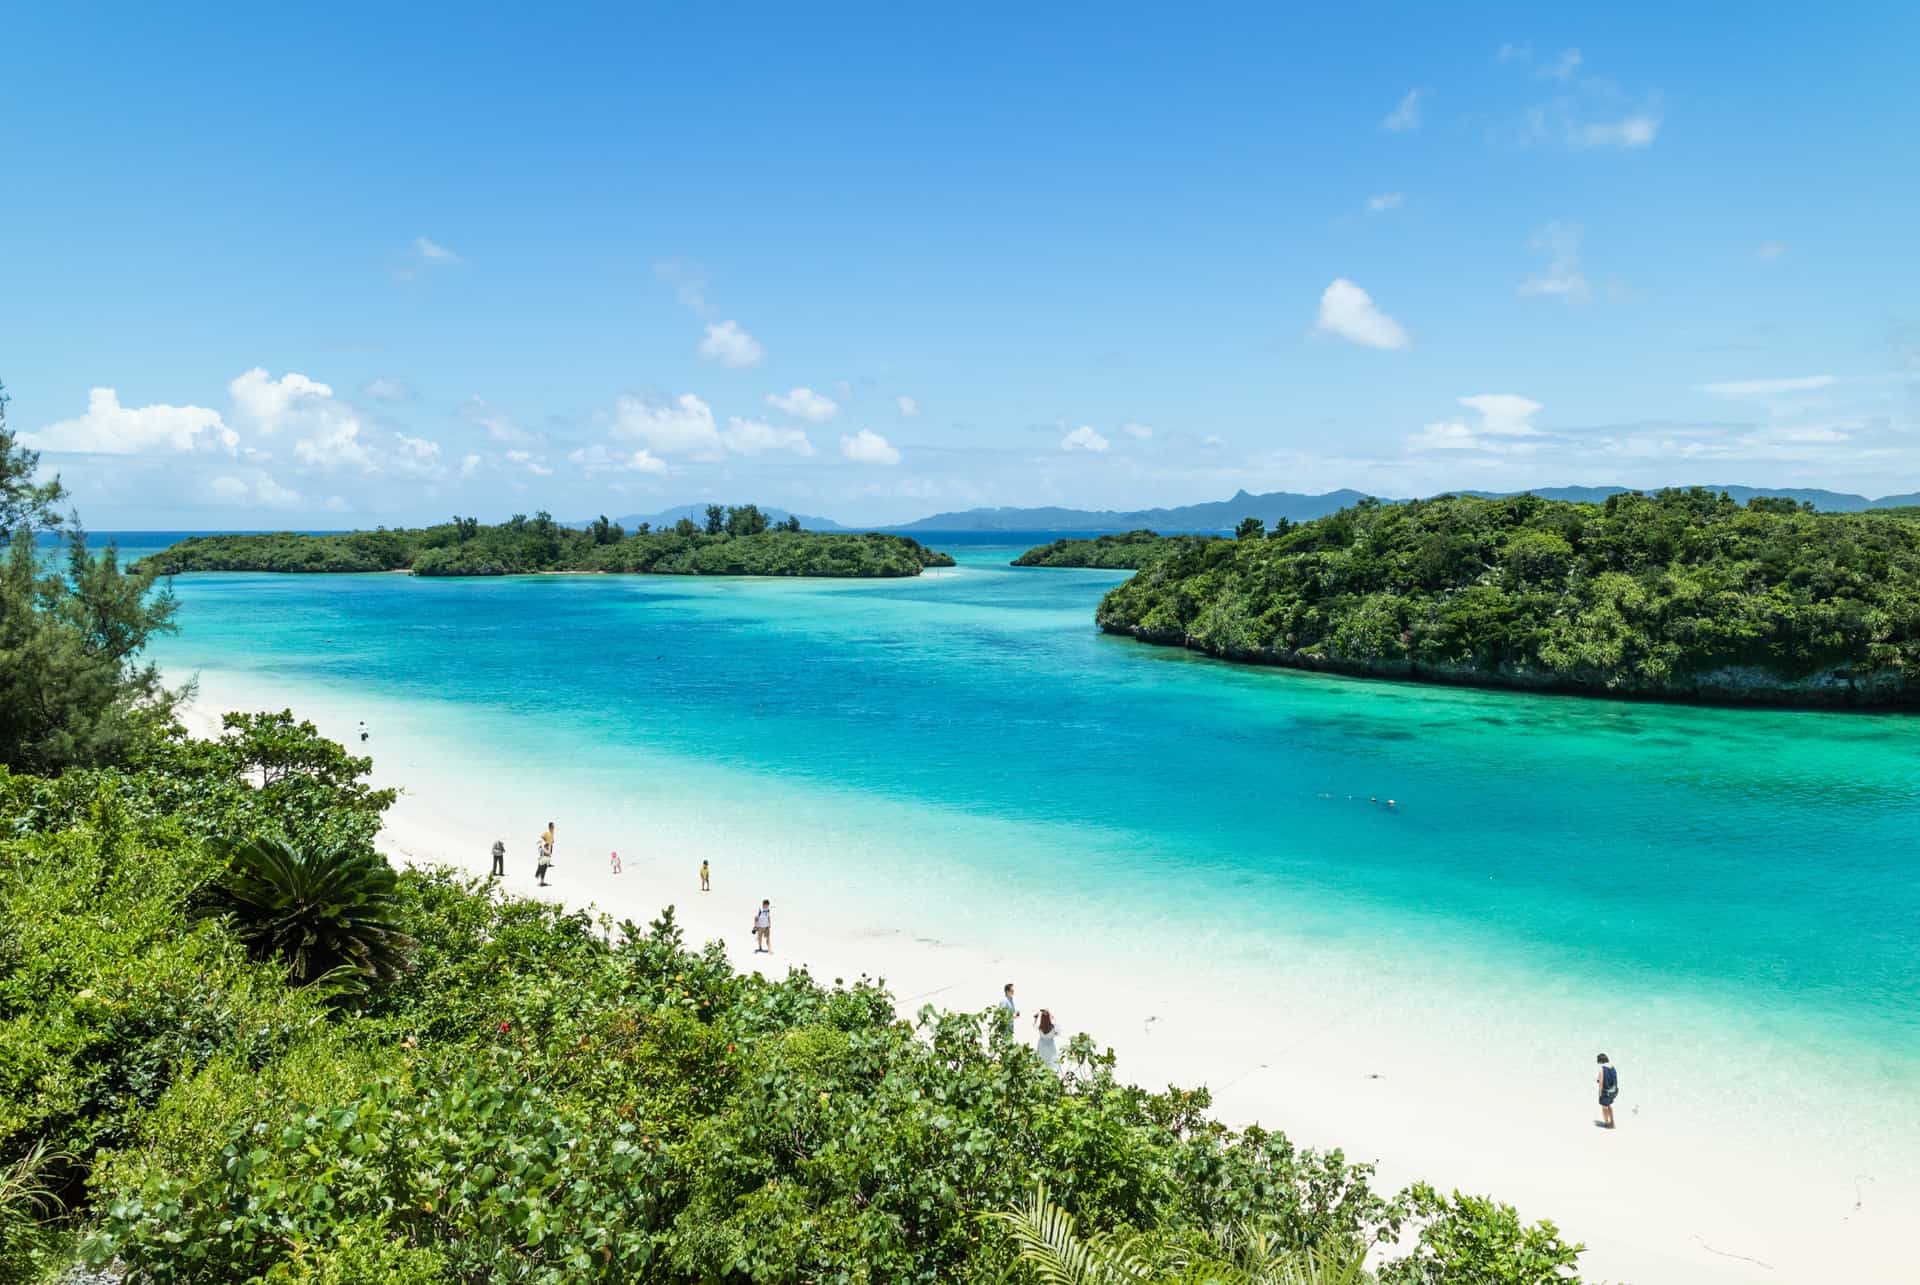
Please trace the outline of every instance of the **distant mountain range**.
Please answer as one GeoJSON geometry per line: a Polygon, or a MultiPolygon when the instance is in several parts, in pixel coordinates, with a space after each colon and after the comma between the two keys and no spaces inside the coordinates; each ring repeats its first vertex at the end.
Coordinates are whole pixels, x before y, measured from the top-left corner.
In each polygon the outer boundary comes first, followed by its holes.
{"type": "MultiPolygon", "coordinates": [[[[1242,489],[1229,499],[1175,507],[1125,511],[1078,509],[1052,506],[981,508],[939,513],[909,523],[876,528],[846,527],[825,518],[799,515],[803,528],[818,531],[878,529],[906,533],[1020,531],[1126,531],[1145,527],[1164,532],[1230,531],[1245,517],[1256,517],[1271,525],[1283,517],[1296,522],[1325,516],[1367,498],[1363,492],[1345,488],[1320,494],[1277,492],[1254,495],[1242,489]]],[[[1824,511],[1849,512],[1920,505],[1920,492],[1874,498],[1813,488],[1760,488],[1717,484],[1704,489],[1725,492],[1741,504],[1756,496],[1790,498],[1824,511]]],[[[1601,502],[1611,495],[1639,488],[1570,486],[1533,489],[1529,492],[1457,491],[1490,499],[1528,492],[1550,500],[1601,502]]],[[[625,515],[617,520],[630,531],[642,522],[670,526],[683,516],[703,523],[705,504],[680,506],[654,514],[625,515]]],[[[786,510],[764,508],[772,521],[786,520],[786,510]]]]}
{"type": "MultiPolygon", "coordinates": [[[[1298,522],[1330,514],[1365,498],[1364,493],[1347,488],[1320,494],[1277,492],[1255,495],[1242,490],[1227,500],[1167,508],[1129,511],[1096,511],[1054,507],[1022,508],[982,508],[938,514],[890,529],[906,532],[1021,530],[1071,531],[1124,530],[1148,527],[1161,531],[1229,531],[1244,517],[1258,517],[1270,525],[1283,517],[1298,522]]],[[[1811,502],[1819,510],[1843,512],[1920,505],[1920,492],[1876,498],[1817,489],[1783,489],[1720,485],[1705,488],[1725,492],[1741,504],[1756,496],[1782,497],[1811,502]]],[[[1635,488],[1604,486],[1536,488],[1529,492],[1545,499],[1592,502],[1635,488]]],[[[1464,491],[1459,493],[1494,498],[1521,492],[1464,491]]]]}

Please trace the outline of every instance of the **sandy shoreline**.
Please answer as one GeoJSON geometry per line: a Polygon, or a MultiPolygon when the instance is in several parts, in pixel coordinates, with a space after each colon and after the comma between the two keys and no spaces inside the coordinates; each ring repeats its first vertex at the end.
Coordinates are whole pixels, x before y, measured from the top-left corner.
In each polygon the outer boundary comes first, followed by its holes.
{"type": "MultiPolygon", "coordinates": [[[[382,842],[397,859],[486,873],[492,840],[507,841],[507,888],[646,922],[671,903],[691,942],[720,938],[738,966],[768,972],[804,965],[821,979],[883,976],[906,1014],[929,1002],[953,1009],[985,1009],[1012,979],[1024,1014],[1048,1005],[1069,1033],[1086,1030],[1119,1054],[1121,1074],[1142,1085],[1209,1085],[1218,1119],[1281,1129],[1297,1142],[1379,1162],[1379,1186],[1392,1189],[1414,1179],[1496,1196],[1586,1242],[1584,1278],[1648,1283],[1911,1279],[1904,1209],[1920,1189],[1912,1171],[1862,1174],[1845,1158],[1721,1137],[1634,1095],[1634,1067],[1623,1064],[1622,1128],[1610,1134],[1593,1127],[1591,1054],[1549,1085],[1535,1075],[1540,1049],[1488,1049],[1493,1034],[1471,1015],[1394,1010],[1390,995],[1378,1005],[1348,1007],[1335,979],[1316,1007],[1275,995],[1206,986],[1103,940],[1081,949],[1071,906],[1038,923],[1030,946],[997,946],[946,930],[938,907],[889,906],[852,888],[798,885],[706,816],[697,839],[633,846],[632,829],[608,826],[609,801],[570,797],[535,805],[502,780],[476,800],[437,769],[461,752],[437,729],[384,710],[371,743],[377,784],[402,787],[382,842]],[[547,818],[560,823],[553,888],[533,885],[532,838],[547,818]],[[747,928],[761,895],[775,901],[774,955],[753,956],[747,928]],[[702,855],[714,862],[714,893],[701,895],[695,877],[702,855]],[[622,846],[623,873],[611,874],[607,853],[622,846]],[[502,834],[497,815],[517,817],[502,834]]],[[[274,690],[256,677],[204,673],[189,724],[206,735],[225,708],[291,707],[350,745],[359,713],[326,693],[274,690]]]]}

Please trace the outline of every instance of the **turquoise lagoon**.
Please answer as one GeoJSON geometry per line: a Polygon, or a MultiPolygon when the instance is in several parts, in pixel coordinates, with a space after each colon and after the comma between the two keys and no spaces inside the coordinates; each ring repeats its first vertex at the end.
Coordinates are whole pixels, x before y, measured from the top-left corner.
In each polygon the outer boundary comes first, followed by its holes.
{"type": "MultiPolygon", "coordinates": [[[[155,650],[171,674],[201,669],[361,708],[377,732],[395,708],[439,728],[461,773],[509,775],[523,796],[605,800],[636,825],[689,811],[816,878],[890,904],[924,930],[1011,940],[1053,921],[1224,986],[1314,965],[1351,993],[1406,993],[1438,1011],[1514,1013],[1579,1046],[1625,1045],[1640,1069],[1665,1059],[1688,1075],[1738,1077],[1735,1099],[1824,1116],[1814,1134],[1851,1138],[1920,1116],[1920,719],[1899,716],[1749,711],[1472,691],[1244,668],[1098,634],[1093,605],[1124,573],[1008,568],[1011,548],[951,546],[961,566],[911,581],[858,582],[548,577],[489,580],[205,574],[177,580],[182,631],[155,650]]],[[[502,830],[533,832],[518,814],[502,830]]]]}

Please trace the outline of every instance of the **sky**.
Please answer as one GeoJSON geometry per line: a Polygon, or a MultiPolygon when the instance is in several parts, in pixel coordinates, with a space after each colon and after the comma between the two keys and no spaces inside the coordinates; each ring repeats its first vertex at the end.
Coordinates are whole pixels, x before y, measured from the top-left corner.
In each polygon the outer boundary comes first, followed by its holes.
{"type": "Polygon", "coordinates": [[[0,367],[11,428],[63,478],[92,528],[334,528],[550,511],[563,520],[748,500],[851,522],[890,522],[985,504],[1133,508],[1225,498],[1235,491],[1358,489],[1386,496],[1568,484],[1821,486],[1876,495],[1920,490],[1920,99],[1913,92],[1920,6],[1471,6],[609,6],[334,5],[320,6],[16,6],[0,24],[0,367]]]}

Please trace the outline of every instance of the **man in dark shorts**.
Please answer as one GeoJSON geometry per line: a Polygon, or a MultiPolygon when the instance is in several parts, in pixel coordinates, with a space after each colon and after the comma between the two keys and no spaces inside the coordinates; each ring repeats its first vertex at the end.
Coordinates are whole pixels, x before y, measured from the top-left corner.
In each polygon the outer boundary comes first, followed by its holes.
{"type": "Polygon", "coordinates": [[[1596,1056],[1599,1067],[1597,1083],[1599,1093],[1598,1100],[1602,1114],[1601,1126],[1612,1130],[1615,1126],[1613,1104],[1618,1094],[1619,1086],[1617,1071],[1603,1052],[1596,1056]]]}

